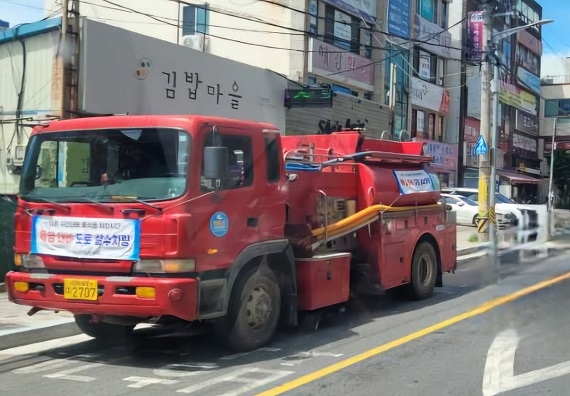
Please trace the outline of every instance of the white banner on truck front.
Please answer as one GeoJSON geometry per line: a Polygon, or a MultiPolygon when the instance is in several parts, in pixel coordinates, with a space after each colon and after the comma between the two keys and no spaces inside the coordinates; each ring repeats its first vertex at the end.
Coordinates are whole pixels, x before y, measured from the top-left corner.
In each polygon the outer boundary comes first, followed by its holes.
{"type": "Polygon", "coordinates": [[[92,218],[45,216],[34,216],[32,220],[31,254],[44,254],[48,255],[81,258],[119,260],[138,260],[140,249],[140,220],[128,219],[92,218]]]}
{"type": "Polygon", "coordinates": [[[432,180],[430,176],[426,171],[422,170],[417,170],[415,171],[393,171],[395,177],[398,183],[401,193],[405,195],[406,194],[422,192],[429,192],[436,191],[432,180]]]}

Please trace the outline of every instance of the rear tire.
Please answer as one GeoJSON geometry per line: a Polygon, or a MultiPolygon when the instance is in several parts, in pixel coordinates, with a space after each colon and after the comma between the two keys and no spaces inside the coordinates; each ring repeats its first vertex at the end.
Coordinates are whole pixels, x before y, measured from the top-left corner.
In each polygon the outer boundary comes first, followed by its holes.
{"type": "Polygon", "coordinates": [[[275,276],[269,271],[261,270],[257,267],[239,275],[237,280],[232,289],[227,315],[214,323],[216,331],[230,349],[236,352],[248,352],[259,348],[265,345],[272,339],[279,322],[281,305],[281,292],[275,276]]]}
{"type": "Polygon", "coordinates": [[[477,219],[479,218],[477,213],[473,218],[473,220],[472,224],[475,226],[477,226],[477,219]]]}
{"type": "Polygon", "coordinates": [[[430,242],[421,242],[416,248],[412,259],[411,278],[411,283],[408,285],[409,289],[410,297],[415,300],[421,300],[429,298],[433,295],[438,273],[437,259],[434,248],[430,242]]]}
{"type": "Polygon", "coordinates": [[[98,340],[111,341],[115,341],[128,338],[130,337],[135,326],[129,325],[130,326],[120,325],[102,322],[94,323],[91,322],[91,315],[74,315],[75,321],[80,330],[85,334],[98,340]]]}

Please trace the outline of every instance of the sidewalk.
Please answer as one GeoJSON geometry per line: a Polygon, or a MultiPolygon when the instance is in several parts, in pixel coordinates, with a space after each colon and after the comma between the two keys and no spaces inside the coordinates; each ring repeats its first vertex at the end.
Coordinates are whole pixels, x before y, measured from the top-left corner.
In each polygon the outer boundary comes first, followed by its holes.
{"type": "Polygon", "coordinates": [[[40,311],[32,316],[27,316],[30,307],[13,304],[8,299],[7,293],[0,293],[0,350],[6,349],[27,344],[45,341],[57,338],[72,336],[81,333],[74,322],[73,315],[67,312],[61,312],[57,313],[49,311],[40,311]]]}

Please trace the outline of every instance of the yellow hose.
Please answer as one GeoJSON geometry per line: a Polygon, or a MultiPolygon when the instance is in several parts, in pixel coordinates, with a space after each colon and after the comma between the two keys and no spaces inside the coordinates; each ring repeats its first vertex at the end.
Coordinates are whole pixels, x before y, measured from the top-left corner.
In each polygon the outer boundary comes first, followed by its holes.
{"type": "Polygon", "coordinates": [[[348,217],[326,227],[321,227],[312,231],[312,236],[317,237],[324,236],[326,228],[327,236],[333,236],[341,232],[354,227],[360,224],[364,224],[373,217],[377,215],[379,211],[392,212],[397,212],[436,207],[442,207],[438,204],[435,204],[416,206],[393,207],[381,204],[377,204],[368,207],[348,217]]]}

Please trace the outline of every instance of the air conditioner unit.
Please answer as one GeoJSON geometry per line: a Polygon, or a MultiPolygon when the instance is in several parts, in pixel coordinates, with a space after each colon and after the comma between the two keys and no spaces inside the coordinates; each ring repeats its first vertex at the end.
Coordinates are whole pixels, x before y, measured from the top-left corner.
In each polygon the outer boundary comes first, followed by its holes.
{"type": "Polygon", "coordinates": [[[14,154],[12,162],[14,166],[22,166],[24,161],[26,146],[22,145],[17,145],[14,150],[14,154]]]}
{"type": "Polygon", "coordinates": [[[204,35],[200,34],[195,34],[193,35],[186,35],[182,37],[182,45],[199,51],[204,51],[205,47],[205,40],[206,42],[204,35]]]}

